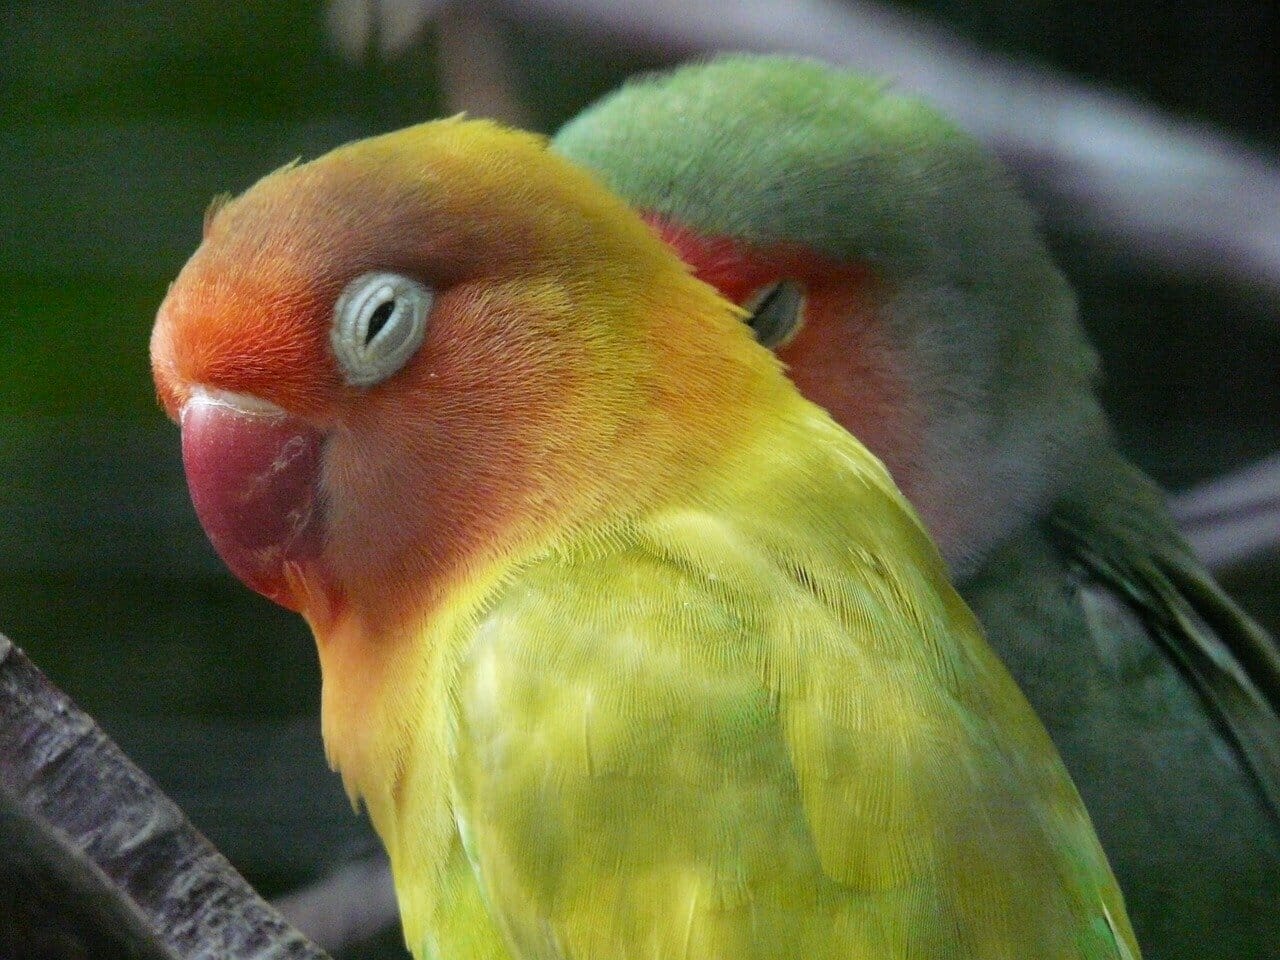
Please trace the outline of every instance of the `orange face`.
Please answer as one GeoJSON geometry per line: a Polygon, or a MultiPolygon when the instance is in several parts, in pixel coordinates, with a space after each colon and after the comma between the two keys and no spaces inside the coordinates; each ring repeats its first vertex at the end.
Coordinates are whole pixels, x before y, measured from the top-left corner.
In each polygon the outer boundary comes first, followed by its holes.
{"type": "Polygon", "coordinates": [[[302,168],[269,178],[212,218],[204,243],[181,272],[160,309],[152,340],[153,368],[161,403],[183,430],[184,464],[197,514],[223,560],[249,586],[284,605],[324,620],[353,595],[429,576],[432,561],[455,560],[492,536],[520,497],[518,464],[539,441],[538,424],[550,420],[558,381],[576,374],[534,347],[543,319],[536,302],[505,293],[493,283],[503,271],[501,247],[479,241],[462,245],[438,226],[444,215],[411,197],[389,198],[374,169],[330,163],[321,169],[302,168]],[[335,316],[345,292],[375,271],[404,276],[432,297],[420,345],[391,376],[372,384],[352,384],[334,347],[335,316]]]}

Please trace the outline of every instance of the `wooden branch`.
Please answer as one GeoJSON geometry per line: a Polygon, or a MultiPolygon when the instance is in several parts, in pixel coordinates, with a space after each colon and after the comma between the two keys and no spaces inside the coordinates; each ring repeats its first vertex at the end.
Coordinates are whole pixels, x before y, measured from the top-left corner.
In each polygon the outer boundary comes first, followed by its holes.
{"type": "Polygon", "coordinates": [[[399,913],[388,860],[383,852],[345,865],[321,881],[295,891],[275,901],[276,908],[294,925],[327,949],[334,952],[370,939],[398,923],[399,913]]]}
{"type": "Polygon", "coordinates": [[[531,118],[518,93],[519,88],[500,25],[490,13],[490,4],[465,0],[331,0],[326,5],[328,32],[339,52],[350,61],[367,64],[373,58],[388,61],[396,59],[418,40],[429,25],[434,25],[442,91],[449,111],[495,119],[514,126],[530,126],[531,118]]]}
{"type": "Polygon", "coordinates": [[[0,635],[0,870],[0,953],[6,956],[135,956],[151,960],[215,957],[230,960],[323,960],[324,956],[260,897],[147,777],[4,636],[0,635]]]}
{"type": "Polygon", "coordinates": [[[453,112],[465,112],[472,117],[486,117],[516,126],[529,126],[532,119],[517,93],[518,85],[500,26],[477,4],[451,3],[443,6],[436,14],[437,54],[440,67],[440,80],[449,110],[453,112]]]}
{"type": "Polygon", "coordinates": [[[1170,509],[1187,538],[1207,565],[1214,570],[1232,566],[1264,551],[1280,548],[1280,453],[1199,485],[1170,498],[1170,509]]]}
{"type": "Polygon", "coordinates": [[[372,55],[391,60],[414,42],[440,5],[439,0],[417,0],[413,3],[376,0],[331,0],[326,5],[326,17],[329,33],[341,53],[351,62],[363,62],[372,55]]]}

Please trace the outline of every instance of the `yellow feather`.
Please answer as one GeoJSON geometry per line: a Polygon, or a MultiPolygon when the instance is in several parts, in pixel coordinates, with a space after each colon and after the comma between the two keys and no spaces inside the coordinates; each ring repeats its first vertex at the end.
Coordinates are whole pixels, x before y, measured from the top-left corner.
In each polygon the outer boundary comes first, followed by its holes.
{"type": "MultiPolygon", "coordinates": [[[[486,603],[482,620],[457,634],[457,686],[448,691],[448,788],[473,869],[444,871],[418,831],[395,859],[409,942],[423,956],[873,958],[921,956],[1077,958],[1138,956],[1117,890],[1078,797],[1038,723],[945,580],[940,559],[877,462],[815,409],[794,399],[766,417],[713,484],[651,510],[622,529],[589,532],[523,562],[486,603]]],[[[442,783],[434,778],[405,786],[402,810],[430,808],[442,783]]]]}

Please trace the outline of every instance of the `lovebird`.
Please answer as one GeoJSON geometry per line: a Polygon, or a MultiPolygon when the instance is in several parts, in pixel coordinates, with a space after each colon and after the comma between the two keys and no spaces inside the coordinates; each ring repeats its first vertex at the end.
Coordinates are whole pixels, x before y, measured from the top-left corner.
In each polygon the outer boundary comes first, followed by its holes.
{"type": "Polygon", "coordinates": [[[1136,958],[1139,954],[1120,894],[1084,807],[1049,738],[952,587],[936,548],[878,460],[797,390],[733,305],[697,278],[625,203],[534,135],[455,118],[364,140],[272,174],[207,214],[204,238],[160,305],[150,347],[159,401],[180,427],[184,466],[197,515],[225,564],[250,587],[303,615],[314,632],[322,671],[321,728],[329,757],[388,850],[407,943],[418,958],[538,960],[664,958],[1136,958]]]}
{"type": "Polygon", "coordinates": [[[1273,640],[1226,596],[1174,529],[1161,490],[1119,454],[1094,392],[1099,364],[1079,325],[1074,294],[1047,251],[1035,217],[1004,169],[984,148],[918,99],[895,95],[884,82],[807,60],[737,54],[631,82],[569,122],[554,138],[555,150],[590,168],[637,209],[703,278],[749,310],[753,331],[785,360],[794,382],[883,460],[936,539],[962,594],[1053,737],[1095,820],[1149,957],[1280,957],[1280,658],[1273,640]]]}

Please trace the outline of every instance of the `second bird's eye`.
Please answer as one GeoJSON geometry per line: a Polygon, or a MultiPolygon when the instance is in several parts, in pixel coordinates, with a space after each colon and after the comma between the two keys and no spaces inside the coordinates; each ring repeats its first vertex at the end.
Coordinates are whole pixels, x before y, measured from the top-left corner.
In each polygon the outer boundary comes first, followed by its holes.
{"type": "Polygon", "coordinates": [[[743,306],[751,313],[746,319],[760,345],[773,349],[783,346],[791,340],[802,325],[805,300],[803,287],[797,282],[789,280],[781,280],[759,289],[743,306]]]}
{"type": "Polygon", "coordinates": [[[372,386],[397,372],[415,352],[423,340],[427,319],[434,297],[429,288],[413,279],[393,273],[367,273],[351,281],[336,302],[331,337],[331,344],[347,383],[353,386],[372,386]]]}

